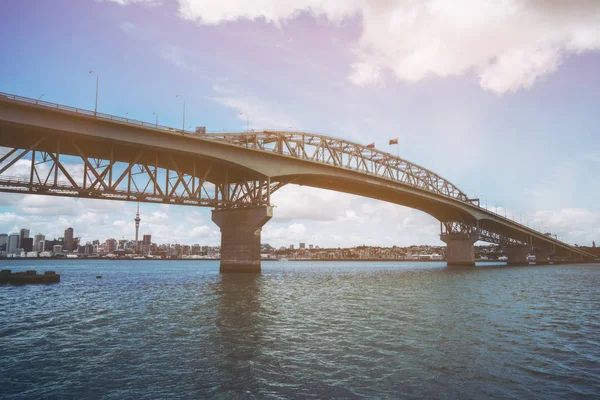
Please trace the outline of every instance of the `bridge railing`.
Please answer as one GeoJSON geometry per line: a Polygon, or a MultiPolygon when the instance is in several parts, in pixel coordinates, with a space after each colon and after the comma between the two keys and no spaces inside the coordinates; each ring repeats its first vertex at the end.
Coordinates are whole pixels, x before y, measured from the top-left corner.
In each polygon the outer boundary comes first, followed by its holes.
{"type": "MultiPolygon", "coordinates": [[[[65,111],[106,120],[124,123],[137,126],[171,132],[182,132],[182,129],[176,129],[171,127],[123,117],[113,115],[70,106],[46,101],[42,100],[38,100],[21,96],[0,92],[0,100],[10,100],[22,102],[50,108],[62,111],[65,111]]],[[[193,133],[189,131],[183,131],[187,133],[193,133]]]]}

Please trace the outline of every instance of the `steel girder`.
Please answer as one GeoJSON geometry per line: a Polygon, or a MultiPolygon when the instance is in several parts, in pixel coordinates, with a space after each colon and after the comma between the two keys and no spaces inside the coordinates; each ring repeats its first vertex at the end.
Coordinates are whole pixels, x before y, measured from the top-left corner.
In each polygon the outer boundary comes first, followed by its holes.
{"type": "Polygon", "coordinates": [[[527,242],[501,233],[493,230],[486,226],[478,223],[474,225],[470,223],[462,221],[440,221],[440,235],[467,236],[469,237],[474,234],[477,234],[480,241],[497,244],[503,246],[516,246],[527,245],[527,242]]]}
{"type": "Polygon", "coordinates": [[[289,156],[303,160],[322,163],[336,167],[350,169],[400,182],[407,185],[469,203],[468,196],[447,180],[427,169],[398,157],[374,148],[343,140],[316,134],[297,132],[273,131],[228,134],[211,134],[202,137],[208,140],[220,141],[251,149],[266,151],[289,156]]]}
{"type": "Polygon", "coordinates": [[[270,205],[270,195],[285,184],[278,182],[272,182],[268,179],[231,183],[213,184],[206,179],[212,166],[205,170],[193,168],[196,174],[182,173],[176,158],[170,154],[161,166],[140,162],[142,149],[128,161],[90,157],[86,153],[86,147],[82,146],[75,140],[69,140],[69,145],[77,150],[78,156],[60,154],[61,138],[52,138],[52,145],[57,151],[49,152],[47,143],[50,139],[48,135],[36,139],[24,148],[7,148],[0,160],[0,192],[24,193],[87,198],[201,206],[217,208],[233,208],[260,205],[270,205]]]}

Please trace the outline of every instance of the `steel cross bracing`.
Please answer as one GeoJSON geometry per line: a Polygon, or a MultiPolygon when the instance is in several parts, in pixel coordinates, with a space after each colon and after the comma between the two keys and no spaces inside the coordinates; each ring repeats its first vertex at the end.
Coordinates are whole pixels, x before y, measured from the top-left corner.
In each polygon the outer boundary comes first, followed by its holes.
{"type": "Polygon", "coordinates": [[[453,184],[429,170],[401,158],[373,148],[347,141],[321,135],[297,132],[271,131],[229,134],[211,134],[202,137],[209,140],[221,141],[251,149],[267,151],[304,160],[328,164],[337,167],[350,169],[400,182],[404,184],[462,201],[470,202],[469,198],[453,184]]]}
{"type": "Polygon", "coordinates": [[[502,234],[491,229],[484,224],[479,224],[475,225],[461,221],[441,221],[440,223],[442,235],[469,236],[476,234],[478,236],[478,240],[503,246],[523,246],[528,244],[527,241],[502,234]]]}
{"type": "Polygon", "coordinates": [[[182,173],[175,156],[169,155],[167,164],[159,166],[140,162],[143,150],[126,162],[100,158],[89,157],[77,141],[69,140],[69,145],[76,149],[78,156],[63,155],[60,150],[60,139],[53,138],[52,143],[57,149],[53,152],[47,151],[48,145],[43,152],[39,147],[50,139],[46,136],[36,140],[25,148],[4,148],[6,152],[0,159],[0,192],[11,192],[89,198],[203,206],[218,208],[231,208],[270,204],[270,195],[284,184],[279,182],[271,182],[267,179],[243,182],[214,184],[206,180],[209,171],[200,171],[195,175],[182,173]]]}

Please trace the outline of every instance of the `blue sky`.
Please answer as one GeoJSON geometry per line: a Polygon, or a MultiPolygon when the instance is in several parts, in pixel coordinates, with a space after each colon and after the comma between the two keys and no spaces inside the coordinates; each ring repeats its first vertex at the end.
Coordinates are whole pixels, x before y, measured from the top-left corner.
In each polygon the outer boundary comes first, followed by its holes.
{"type": "MultiPolygon", "coordinates": [[[[249,115],[251,128],[291,128],[317,132],[365,143],[376,142],[377,147],[395,153],[386,140],[399,137],[401,156],[437,172],[492,208],[498,207],[572,243],[589,244],[600,237],[600,129],[597,121],[600,96],[600,6],[597,2],[573,1],[566,5],[514,0],[498,2],[428,0],[423,2],[393,1],[384,3],[368,0],[349,2],[288,1],[262,0],[255,2],[192,0],[58,0],[51,2],[26,0],[0,3],[0,91],[22,95],[89,109],[94,107],[95,79],[87,72],[93,68],[100,76],[99,111],[153,122],[156,111],[161,124],[180,127],[182,102],[174,96],[182,93],[187,103],[186,125],[205,125],[209,131],[244,130],[246,122],[241,112],[249,115]]],[[[417,211],[354,196],[289,185],[274,195],[275,216],[263,229],[263,240],[278,246],[304,241],[324,246],[368,244],[439,244],[437,221],[417,211]]],[[[0,194],[0,232],[12,232],[23,226],[56,237],[72,225],[84,240],[133,237],[135,204],[0,194]]],[[[220,238],[207,209],[142,205],[142,233],[151,233],[157,241],[217,244],[220,238]]]]}

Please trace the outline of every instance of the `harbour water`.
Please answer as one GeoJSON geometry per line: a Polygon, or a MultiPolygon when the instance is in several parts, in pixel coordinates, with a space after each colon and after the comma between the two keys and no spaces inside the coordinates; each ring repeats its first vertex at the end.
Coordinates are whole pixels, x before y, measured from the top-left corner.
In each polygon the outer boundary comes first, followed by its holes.
{"type": "Polygon", "coordinates": [[[11,399],[54,398],[156,399],[161,398],[410,398],[475,399],[484,398],[572,399],[600,397],[600,266],[591,264],[523,267],[490,266],[456,270],[446,269],[443,263],[358,263],[264,262],[261,276],[218,275],[218,261],[80,261],[75,262],[43,261],[31,263],[2,261],[0,269],[54,271],[62,275],[59,285],[0,286],[0,397],[11,399]]]}

